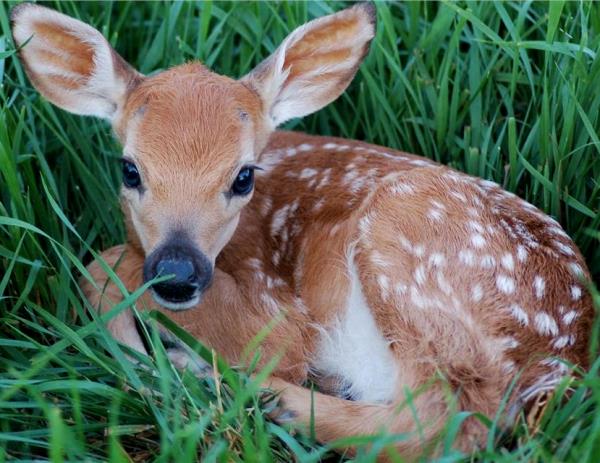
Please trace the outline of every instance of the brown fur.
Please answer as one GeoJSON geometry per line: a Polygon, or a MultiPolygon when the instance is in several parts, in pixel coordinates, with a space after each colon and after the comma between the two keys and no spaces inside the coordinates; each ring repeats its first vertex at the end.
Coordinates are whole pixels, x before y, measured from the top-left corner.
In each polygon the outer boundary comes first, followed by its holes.
{"type": "MultiPolygon", "coordinates": [[[[300,386],[310,378],[330,394],[314,394],[316,437],[322,441],[383,430],[414,433],[396,448],[410,458],[432,445],[451,409],[477,411],[492,416],[511,382],[518,379],[509,403],[514,413],[570,371],[552,359],[556,355],[584,368],[593,303],[580,278],[589,278],[582,256],[557,223],[523,201],[493,185],[416,156],[355,141],[272,130],[282,120],[312,112],[337,97],[352,79],[374,33],[374,7],[361,5],[312,22],[293,33],[273,55],[240,82],[212,73],[198,63],[187,63],[147,79],[130,68],[110,49],[115,74],[106,76],[112,88],[89,108],[71,95],[87,95],[89,83],[100,74],[89,58],[108,45],[86,26],[55,15],[44,24],[44,8],[20,5],[11,15],[21,37],[28,27],[73,58],[66,61],[36,42],[21,54],[32,82],[54,103],[76,112],[109,118],[124,146],[124,155],[137,164],[143,179],[142,190],[123,190],[123,203],[129,231],[129,244],[103,251],[102,256],[130,291],[141,286],[144,258],[175,230],[183,230],[215,264],[214,278],[200,305],[177,313],[160,307],[145,293],[138,306],[158,308],[229,361],[239,365],[246,345],[268,324],[278,320],[262,344],[262,365],[277,355],[282,357],[268,385],[281,392],[280,420],[293,415],[296,425],[310,424],[312,392],[300,386]],[[399,375],[391,399],[378,402],[344,400],[344,376],[317,368],[325,337],[337,331],[351,304],[353,266],[377,333],[372,342],[383,341],[399,375]],[[248,163],[260,164],[253,196],[229,197],[225,194],[240,168],[248,163]],[[82,79],[45,74],[35,60],[61,65],[82,79]],[[93,34],[93,47],[80,41],[81,34],[93,34]],[[418,390],[410,409],[406,390],[418,390]],[[448,391],[455,397],[455,404],[448,403],[448,391]],[[417,419],[424,425],[418,433],[417,419]]],[[[95,282],[82,282],[92,305],[105,312],[123,297],[96,261],[88,267],[95,282]]],[[[117,340],[144,352],[131,312],[126,311],[107,324],[117,340]]],[[[485,441],[485,427],[470,418],[463,426],[456,446],[466,449],[485,441]]]]}

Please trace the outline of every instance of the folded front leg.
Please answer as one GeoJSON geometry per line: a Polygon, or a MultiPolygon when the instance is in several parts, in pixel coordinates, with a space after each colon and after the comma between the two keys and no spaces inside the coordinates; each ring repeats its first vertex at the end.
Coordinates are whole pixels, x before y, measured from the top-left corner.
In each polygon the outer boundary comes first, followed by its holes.
{"type": "MultiPolygon", "coordinates": [[[[176,311],[163,308],[151,297],[151,291],[146,292],[136,301],[139,310],[158,309],[208,347],[213,349],[231,364],[240,365],[245,361],[244,353],[250,361],[255,353],[246,351],[258,334],[267,327],[268,333],[256,348],[261,353],[260,368],[273,359],[281,357],[273,373],[297,384],[302,383],[306,378],[308,369],[303,350],[297,347],[302,346],[303,333],[300,324],[285,317],[278,321],[273,319],[273,315],[259,307],[254,307],[233,277],[215,267],[213,281],[205,292],[200,303],[189,309],[176,311]]],[[[130,293],[142,286],[144,257],[130,245],[121,245],[109,249],[101,254],[102,259],[111,267],[130,293]]],[[[82,287],[92,306],[104,313],[123,300],[123,294],[117,285],[111,280],[97,260],[87,267],[96,284],[83,280],[82,287]]],[[[147,353],[138,331],[133,313],[126,309],[108,322],[108,329],[118,341],[142,353],[147,353]]],[[[198,359],[184,359],[186,352],[180,342],[176,341],[177,347],[171,353],[176,366],[199,366],[198,359]]],[[[168,333],[164,332],[165,339],[173,339],[168,333]]],[[[200,370],[205,370],[203,365],[200,370]]]]}
{"type": "MultiPolygon", "coordinates": [[[[111,280],[101,265],[99,261],[95,260],[86,268],[94,280],[94,284],[82,277],[81,286],[90,304],[102,314],[107,312],[117,304],[123,300],[123,294],[115,282],[111,280]]],[[[100,256],[115,273],[129,292],[135,291],[142,283],[142,269],[144,260],[143,256],[132,247],[127,245],[118,245],[103,252],[100,256]]],[[[108,321],[107,326],[114,338],[118,341],[141,353],[147,353],[138,331],[133,313],[128,309],[122,311],[115,317],[108,321]]],[[[147,295],[142,295],[139,301],[142,304],[149,301],[147,295]]]]}

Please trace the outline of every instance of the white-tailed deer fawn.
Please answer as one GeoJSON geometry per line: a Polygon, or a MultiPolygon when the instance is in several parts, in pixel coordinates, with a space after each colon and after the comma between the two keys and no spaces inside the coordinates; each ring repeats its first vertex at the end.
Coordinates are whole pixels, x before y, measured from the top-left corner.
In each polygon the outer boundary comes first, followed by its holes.
{"type": "MultiPolygon", "coordinates": [[[[397,446],[406,456],[417,455],[439,432],[449,412],[447,386],[455,393],[458,409],[494,414],[513,380],[517,383],[510,397],[511,410],[520,410],[541,392],[551,390],[570,369],[556,356],[585,368],[592,302],[583,282],[589,277],[582,256],[557,222],[494,183],[474,178],[420,157],[358,141],[274,131],[282,122],[314,112],[338,97],[353,78],[375,34],[375,7],[363,3],[311,22],[293,31],[270,57],[239,81],[212,73],[198,62],[180,65],[151,77],[142,76],[118,56],[99,32],[84,23],[40,6],[21,4],[12,11],[14,41],[19,47],[30,38],[19,54],[32,82],[49,101],[73,113],[108,118],[123,146],[123,200],[130,240],[101,254],[131,291],[156,276],[170,274],[172,279],[155,284],[143,304],[159,308],[234,365],[251,339],[275,317],[282,318],[262,343],[263,361],[284,352],[270,384],[281,393],[281,407],[298,425],[308,425],[313,407],[317,439],[322,441],[383,430],[416,434],[397,446]],[[411,407],[400,407],[409,392],[425,385],[424,392],[414,395],[411,407]],[[323,391],[313,394],[301,385],[311,378],[323,391]]],[[[88,267],[96,282],[84,285],[89,299],[104,312],[123,296],[96,262],[88,267]]],[[[145,351],[131,312],[126,312],[108,324],[115,337],[131,347],[145,351]]],[[[486,428],[473,418],[464,422],[457,445],[465,449],[482,440],[486,428]]]]}

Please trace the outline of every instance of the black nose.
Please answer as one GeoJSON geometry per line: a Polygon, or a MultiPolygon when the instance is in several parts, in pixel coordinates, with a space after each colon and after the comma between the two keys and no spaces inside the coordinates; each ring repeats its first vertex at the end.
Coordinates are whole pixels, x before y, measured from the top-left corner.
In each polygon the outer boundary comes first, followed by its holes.
{"type": "Polygon", "coordinates": [[[196,297],[201,295],[203,291],[210,283],[212,279],[212,265],[206,256],[197,249],[193,243],[180,234],[172,236],[162,245],[147,257],[144,266],[144,280],[148,281],[161,276],[171,276],[168,280],[152,284],[153,292],[163,301],[167,303],[182,304],[192,301],[196,297]]]}
{"type": "Polygon", "coordinates": [[[161,298],[171,302],[184,302],[193,298],[198,287],[198,276],[193,262],[191,258],[183,258],[179,259],[169,258],[158,261],[155,267],[155,276],[159,276],[174,275],[171,279],[153,285],[152,288],[161,298]]]}

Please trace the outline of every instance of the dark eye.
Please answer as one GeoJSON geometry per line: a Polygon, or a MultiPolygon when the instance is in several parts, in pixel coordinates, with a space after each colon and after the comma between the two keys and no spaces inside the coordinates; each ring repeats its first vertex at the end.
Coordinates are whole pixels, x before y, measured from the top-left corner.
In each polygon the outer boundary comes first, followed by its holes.
{"type": "Polygon", "coordinates": [[[138,188],[141,184],[141,180],[140,175],[137,168],[134,163],[123,159],[122,164],[123,184],[128,188],[138,188]]]}
{"type": "Polygon", "coordinates": [[[231,190],[234,195],[246,195],[251,192],[254,184],[254,168],[250,167],[245,167],[240,170],[232,186],[231,190]]]}

